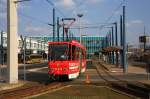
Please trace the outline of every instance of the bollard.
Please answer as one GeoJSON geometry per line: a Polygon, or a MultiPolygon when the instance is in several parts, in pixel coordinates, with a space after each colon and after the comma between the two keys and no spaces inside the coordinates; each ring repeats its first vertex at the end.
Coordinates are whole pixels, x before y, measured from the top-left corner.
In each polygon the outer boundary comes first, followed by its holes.
{"type": "Polygon", "coordinates": [[[90,83],[90,79],[88,74],[86,74],[86,83],[89,84],[90,83]]]}

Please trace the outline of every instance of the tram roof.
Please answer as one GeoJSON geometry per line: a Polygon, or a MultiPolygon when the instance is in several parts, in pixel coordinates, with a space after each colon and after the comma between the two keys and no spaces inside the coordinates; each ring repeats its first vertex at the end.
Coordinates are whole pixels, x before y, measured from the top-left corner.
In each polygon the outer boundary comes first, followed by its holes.
{"type": "Polygon", "coordinates": [[[48,42],[48,44],[55,44],[53,45],[57,44],[61,44],[59,45],[64,44],[69,44],[77,46],[83,49],[87,49],[77,41],[75,40],[71,40],[73,41],[70,41],[66,42],[68,41],[55,42],[48,42]]]}

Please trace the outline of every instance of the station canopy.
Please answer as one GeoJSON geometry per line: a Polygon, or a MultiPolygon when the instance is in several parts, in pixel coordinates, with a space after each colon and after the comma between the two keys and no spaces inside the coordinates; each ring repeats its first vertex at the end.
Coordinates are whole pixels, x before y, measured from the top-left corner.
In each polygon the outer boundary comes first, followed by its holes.
{"type": "Polygon", "coordinates": [[[102,48],[104,49],[100,52],[105,53],[113,52],[120,51],[122,50],[122,47],[116,46],[109,46],[111,47],[102,48]]]}

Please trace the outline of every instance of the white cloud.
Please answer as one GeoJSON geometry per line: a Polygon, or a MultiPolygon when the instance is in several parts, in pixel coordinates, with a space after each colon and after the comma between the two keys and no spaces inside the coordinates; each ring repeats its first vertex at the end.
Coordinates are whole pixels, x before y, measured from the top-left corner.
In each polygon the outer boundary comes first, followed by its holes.
{"type": "Polygon", "coordinates": [[[143,21],[141,20],[132,20],[126,23],[126,25],[127,27],[131,27],[139,25],[143,25],[143,21]]]}
{"type": "Polygon", "coordinates": [[[105,1],[106,0],[87,0],[88,3],[92,4],[101,3],[105,1]]]}
{"type": "Polygon", "coordinates": [[[133,24],[143,24],[143,21],[141,20],[134,20],[130,22],[133,24]]]}
{"type": "Polygon", "coordinates": [[[88,12],[88,10],[84,9],[80,10],[75,10],[73,11],[73,15],[77,16],[77,14],[81,14],[80,13],[84,15],[85,16],[88,12]]]}
{"type": "Polygon", "coordinates": [[[83,5],[79,7],[75,9],[74,9],[72,13],[73,13],[73,15],[77,16],[77,14],[82,13],[85,17],[87,15],[88,11],[86,5],[83,5]]]}
{"type": "Polygon", "coordinates": [[[75,4],[74,0],[58,0],[55,4],[56,6],[60,6],[66,8],[72,8],[76,6],[76,2],[75,4]]]}

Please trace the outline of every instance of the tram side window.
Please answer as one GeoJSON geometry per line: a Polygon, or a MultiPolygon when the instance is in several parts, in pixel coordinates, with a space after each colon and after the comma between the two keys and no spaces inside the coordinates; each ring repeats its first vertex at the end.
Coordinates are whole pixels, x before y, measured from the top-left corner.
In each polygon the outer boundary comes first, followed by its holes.
{"type": "Polygon", "coordinates": [[[76,57],[75,51],[76,47],[74,46],[72,46],[72,60],[75,60],[75,55],[76,57]]]}
{"type": "Polygon", "coordinates": [[[83,50],[81,50],[82,54],[82,60],[84,60],[85,56],[84,58],[84,54],[83,50]]]}
{"type": "Polygon", "coordinates": [[[52,54],[51,50],[52,52],[51,48],[52,50],[51,45],[49,45],[48,56],[48,60],[51,60],[51,52],[52,54]]]}
{"type": "Polygon", "coordinates": [[[75,47],[77,46],[72,46],[72,60],[79,60],[79,50],[80,52],[79,48],[75,47]]]}
{"type": "Polygon", "coordinates": [[[83,49],[82,53],[84,61],[86,58],[86,53],[83,49]]]}
{"type": "Polygon", "coordinates": [[[69,48],[68,55],[68,60],[71,60],[71,44],[69,44],[69,48]]]}
{"type": "Polygon", "coordinates": [[[77,48],[76,49],[75,55],[76,53],[75,57],[77,61],[78,60],[80,59],[79,55],[80,57],[80,50],[81,49],[77,48]]]}

